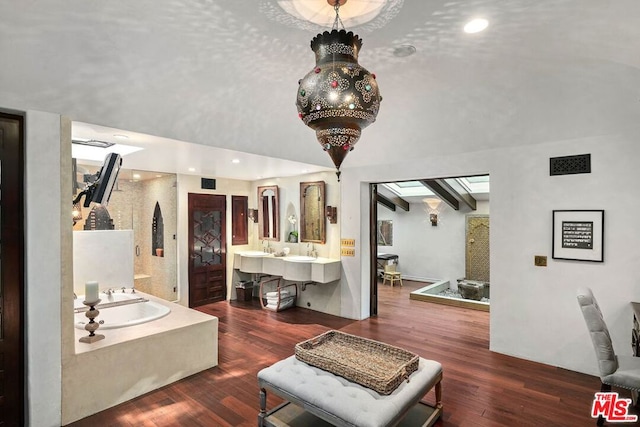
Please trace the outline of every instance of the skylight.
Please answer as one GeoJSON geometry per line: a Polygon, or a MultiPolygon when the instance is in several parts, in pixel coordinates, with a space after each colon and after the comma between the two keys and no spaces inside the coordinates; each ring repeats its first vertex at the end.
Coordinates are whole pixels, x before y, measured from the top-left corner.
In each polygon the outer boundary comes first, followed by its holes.
{"type": "MultiPolygon", "coordinates": [[[[435,194],[419,181],[404,181],[400,182],[393,182],[380,184],[398,196],[404,199],[410,199],[418,197],[434,196],[435,194]]],[[[444,181],[455,181],[466,189],[471,195],[478,194],[488,194],[490,191],[490,178],[488,174],[481,176],[477,176],[453,178],[448,178],[444,181]]]]}
{"type": "Polygon", "coordinates": [[[124,157],[126,155],[144,149],[139,147],[121,144],[113,144],[105,148],[103,148],[96,146],[81,144],[74,142],[72,145],[72,157],[81,160],[85,160],[102,162],[109,153],[117,153],[124,157]]]}

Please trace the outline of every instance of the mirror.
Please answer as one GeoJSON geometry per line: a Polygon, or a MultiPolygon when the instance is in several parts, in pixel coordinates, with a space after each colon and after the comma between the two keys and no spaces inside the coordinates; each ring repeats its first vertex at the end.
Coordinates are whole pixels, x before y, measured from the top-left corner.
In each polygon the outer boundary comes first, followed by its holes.
{"type": "Polygon", "coordinates": [[[325,181],[318,181],[316,182],[304,182],[300,183],[300,208],[301,212],[300,225],[300,242],[311,242],[324,244],[326,240],[325,227],[325,181]]]}
{"type": "Polygon", "coordinates": [[[377,230],[378,228],[378,246],[393,246],[393,235],[392,220],[379,220],[377,230]]]}
{"type": "Polygon", "coordinates": [[[278,186],[262,186],[258,188],[258,213],[259,235],[259,240],[279,240],[279,211],[278,190],[278,186]]]}

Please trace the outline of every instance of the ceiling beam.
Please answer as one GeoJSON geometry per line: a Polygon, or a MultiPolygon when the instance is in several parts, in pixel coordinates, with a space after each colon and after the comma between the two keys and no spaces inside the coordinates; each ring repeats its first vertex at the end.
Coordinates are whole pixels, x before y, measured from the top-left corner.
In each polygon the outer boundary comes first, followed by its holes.
{"type": "Polygon", "coordinates": [[[393,203],[398,207],[402,208],[405,211],[409,211],[410,207],[409,202],[408,202],[400,197],[395,195],[385,195],[386,198],[393,203]]]}
{"type": "Polygon", "coordinates": [[[377,202],[382,205],[391,210],[394,211],[396,210],[396,205],[390,199],[383,195],[379,193],[377,193],[377,202]]]}
{"type": "Polygon", "coordinates": [[[459,203],[458,199],[453,195],[458,193],[448,184],[444,180],[440,179],[429,179],[427,180],[422,180],[420,181],[423,185],[427,187],[452,208],[455,210],[459,210],[459,203]]]}
{"type": "Polygon", "coordinates": [[[467,206],[473,210],[476,210],[476,200],[468,191],[459,181],[458,179],[455,178],[451,179],[446,179],[445,182],[450,185],[450,187],[455,191],[454,198],[456,195],[460,198],[458,200],[465,203],[467,206]]]}

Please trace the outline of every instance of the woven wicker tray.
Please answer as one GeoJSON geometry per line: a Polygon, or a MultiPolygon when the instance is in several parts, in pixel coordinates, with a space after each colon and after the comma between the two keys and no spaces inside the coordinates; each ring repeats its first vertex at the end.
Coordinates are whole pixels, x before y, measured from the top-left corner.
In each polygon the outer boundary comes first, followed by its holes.
{"type": "Polygon", "coordinates": [[[340,376],[371,389],[383,395],[387,395],[393,392],[405,379],[409,381],[409,375],[417,370],[419,361],[418,356],[400,348],[368,339],[332,330],[311,339],[296,344],[295,349],[296,358],[308,364],[340,376]]]}

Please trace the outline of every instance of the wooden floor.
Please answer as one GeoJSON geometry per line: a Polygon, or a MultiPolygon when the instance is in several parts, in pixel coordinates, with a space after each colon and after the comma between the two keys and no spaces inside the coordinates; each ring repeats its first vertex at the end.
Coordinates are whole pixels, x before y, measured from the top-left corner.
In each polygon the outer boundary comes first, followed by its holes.
{"type": "MultiPolygon", "coordinates": [[[[595,377],[489,352],[489,313],[411,300],[407,294],[425,284],[404,280],[405,287],[380,286],[379,316],[362,321],[352,321],[300,308],[296,308],[277,313],[261,310],[257,300],[248,303],[220,302],[201,307],[202,311],[219,317],[219,366],[200,373],[72,424],[80,426],[257,426],[258,390],[256,375],[259,370],[293,354],[295,344],[330,329],[335,329],[393,344],[442,363],[444,372],[443,389],[444,416],[436,426],[590,426],[596,423],[589,417],[593,394],[599,387],[599,380],[595,377]]],[[[281,402],[271,394],[268,401],[269,408],[281,402]]],[[[425,400],[432,402],[435,396],[428,394],[425,400]]],[[[617,390],[622,395],[629,397],[623,390],[617,390]]],[[[157,357],[163,357],[160,349],[157,357]]]]}

